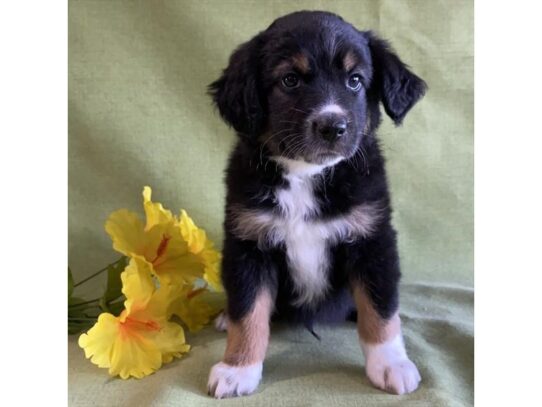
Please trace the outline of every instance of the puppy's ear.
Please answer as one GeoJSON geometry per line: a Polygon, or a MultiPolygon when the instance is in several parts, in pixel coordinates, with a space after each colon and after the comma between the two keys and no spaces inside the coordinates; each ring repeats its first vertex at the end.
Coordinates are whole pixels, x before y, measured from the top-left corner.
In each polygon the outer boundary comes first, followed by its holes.
{"type": "Polygon", "coordinates": [[[219,79],[209,85],[209,92],[223,119],[243,137],[252,138],[262,129],[264,118],[264,110],[262,92],[260,88],[259,71],[260,60],[259,51],[263,40],[261,34],[241,45],[230,57],[229,64],[219,79]]]}
{"type": "Polygon", "coordinates": [[[375,91],[381,100],[386,112],[396,125],[400,125],[402,121],[408,112],[414,105],[425,93],[427,86],[424,81],[408,69],[408,66],[403,63],[393,51],[387,42],[379,38],[371,32],[364,32],[368,39],[373,62],[373,81],[371,87],[375,87],[375,91]]]}

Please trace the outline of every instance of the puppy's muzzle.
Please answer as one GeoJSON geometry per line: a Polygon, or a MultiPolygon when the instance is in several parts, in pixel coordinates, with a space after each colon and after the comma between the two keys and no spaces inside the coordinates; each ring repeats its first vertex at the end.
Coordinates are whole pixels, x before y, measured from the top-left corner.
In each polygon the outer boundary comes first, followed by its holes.
{"type": "Polygon", "coordinates": [[[312,120],[312,129],[314,136],[329,142],[335,142],[347,134],[348,123],[346,118],[343,114],[329,112],[320,114],[313,119],[312,120]]]}

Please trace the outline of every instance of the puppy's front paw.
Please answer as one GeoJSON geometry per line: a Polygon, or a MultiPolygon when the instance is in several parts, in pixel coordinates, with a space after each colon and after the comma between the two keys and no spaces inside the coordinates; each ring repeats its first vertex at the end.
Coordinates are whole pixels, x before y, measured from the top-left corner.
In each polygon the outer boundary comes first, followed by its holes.
{"type": "Polygon", "coordinates": [[[259,363],[246,366],[231,366],[223,362],[214,365],[211,370],[208,383],[208,393],[212,396],[218,399],[230,397],[234,397],[253,393],[256,389],[261,379],[263,364],[259,363]]]}
{"type": "Polygon", "coordinates": [[[399,395],[412,392],[417,389],[418,385],[421,380],[421,377],[416,366],[408,358],[387,363],[383,361],[368,362],[366,368],[367,376],[374,385],[379,388],[390,393],[399,395]]]}

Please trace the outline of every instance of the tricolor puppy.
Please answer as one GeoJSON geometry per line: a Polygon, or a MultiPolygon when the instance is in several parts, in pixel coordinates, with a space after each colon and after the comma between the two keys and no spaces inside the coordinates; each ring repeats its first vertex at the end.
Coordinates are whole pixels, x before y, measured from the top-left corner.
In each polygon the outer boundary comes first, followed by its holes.
{"type": "Polygon", "coordinates": [[[284,16],[235,51],[221,77],[210,85],[210,91],[223,119],[236,130],[239,137],[228,164],[225,230],[222,271],[227,297],[227,346],[223,360],[211,369],[208,385],[209,393],[218,398],[254,393],[261,379],[263,363],[268,345],[270,319],[276,317],[304,324],[311,331],[314,322],[343,320],[357,312],[357,327],[369,379],[378,388],[397,394],[413,392],[421,379],[418,370],[406,355],[398,312],[398,285],[400,273],[395,231],[392,227],[390,201],[383,159],[375,132],[381,120],[380,105],[396,124],[400,124],[409,110],[424,94],[426,86],[393,52],[387,43],[368,31],[360,31],[332,13],[303,11],[284,16]]]}

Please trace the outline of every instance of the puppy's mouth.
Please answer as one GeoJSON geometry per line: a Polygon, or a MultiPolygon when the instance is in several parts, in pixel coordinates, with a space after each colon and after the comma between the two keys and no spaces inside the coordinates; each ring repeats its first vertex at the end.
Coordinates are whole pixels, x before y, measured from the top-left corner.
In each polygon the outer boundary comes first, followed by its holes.
{"type": "Polygon", "coordinates": [[[340,151],[340,152],[335,149],[312,146],[309,144],[303,144],[303,147],[298,148],[298,151],[292,152],[292,148],[288,144],[282,141],[278,145],[280,154],[286,158],[295,160],[299,160],[318,165],[325,165],[331,162],[337,162],[347,158],[347,152],[340,151]]]}
{"type": "Polygon", "coordinates": [[[319,165],[328,165],[329,163],[338,162],[344,159],[348,159],[355,153],[359,139],[351,134],[346,134],[341,140],[329,141],[317,137],[305,128],[301,131],[288,133],[282,140],[274,140],[270,137],[270,142],[264,140],[264,145],[267,144],[273,155],[280,156],[293,160],[298,160],[319,165]]]}
{"type": "Polygon", "coordinates": [[[325,164],[331,162],[342,160],[344,157],[343,155],[336,152],[330,151],[331,152],[326,152],[318,153],[311,157],[309,161],[314,163],[317,164],[325,164]]]}

